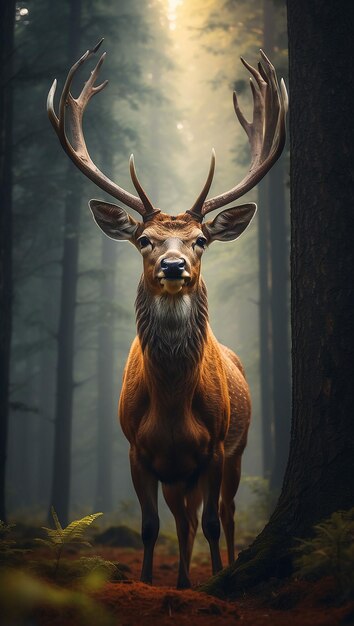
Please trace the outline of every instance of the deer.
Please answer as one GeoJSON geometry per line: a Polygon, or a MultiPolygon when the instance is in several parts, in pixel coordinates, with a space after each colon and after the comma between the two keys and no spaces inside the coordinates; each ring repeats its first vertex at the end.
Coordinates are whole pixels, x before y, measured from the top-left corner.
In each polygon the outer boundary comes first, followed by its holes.
{"type": "Polygon", "coordinates": [[[241,61],[249,72],[253,103],[253,119],[250,123],[241,111],[236,92],[233,96],[235,113],[248,138],[251,155],[250,169],[240,183],[220,195],[207,199],[215,171],[215,153],[213,149],[206,182],[191,208],[172,216],[155,207],[138,179],[133,154],[130,158],[130,175],[138,195],[133,195],[105,176],[91,159],[85,141],[82,124],[84,111],[91,98],[106,87],[108,80],[94,86],[106,53],[101,56],[78,97],[74,98],[70,90],[74,75],[100,47],[103,40],[89,50],[73,65],[68,73],[60,98],[58,116],[53,105],[57,81],[53,83],[48,95],[47,108],[50,121],[66,154],[83,173],[100,188],[141,216],[139,221],[118,205],[95,199],[89,201],[93,219],[104,234],[113,239],[129,241],[142,256],[143,272],[137,289],[136,310],[137,335],[131,346],[124,372],[118,412],[122,430],[130,445],[129,457],[133,484],[140,504],[142,518],[141,533],[144,550],[140,581],[152,584],[154,547],[159,533],[158,486],[161,482],[164,497],[175,519],[179,548],[178,588],[188,588],[191,584],[189,573],[193,545],[197,529],[199,508],[203,505],[201,520],[203,533],[209,545],[213,575],[223,569],[219,545],[221,519],[226,540],[229,565],[235,560],[234,535],[235,496],[240,482],[242,455],[246,446],[251,414],[250,393],[241,361],[232,350],[218,342],[209,325],[207,291],[201,273],[201,262],[204,251],[215,241],[235,241],[248,227],[258,207],[252,202],[224,209],[212,219],[204,221],[208,213],[232,203],[253,188],[267,174],[284,149],[288,98],[284,81],[278,82],[275,69],[263,51],[256,69],[241,57],[241,61]]]}

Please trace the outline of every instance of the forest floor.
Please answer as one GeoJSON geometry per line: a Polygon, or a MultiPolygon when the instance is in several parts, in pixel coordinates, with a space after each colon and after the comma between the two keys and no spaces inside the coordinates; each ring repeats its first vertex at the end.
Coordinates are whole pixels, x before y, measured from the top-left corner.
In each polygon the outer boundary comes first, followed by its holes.
{"type": "MultiPolygon", "coordinates": [[[[314,583],[294,580],[281,582],[273,580],[266,586],[261,586],[252,593],[234,601],[223,601],[196,590],[197,586],[208,580],[211,574],[208,554],[200,553],[194,556],[191,569],[192,589],[180,591],[175,589],[177,575],[178,557],[157,549],[154,560],[154,586],[138,583],[142,558],[142,550],[109,547],[99,549],[95,548],[95,552],[105,558],[122,564],[127,577],[125,581],[105,583],[103,587],[92,594],[98,604],[106,608],[114,626],[188,626],[224,626],[241,624],[253,626],[344,626],[354,624],[354,602],[339,604],[334,591],[333,581],[327,579],[314,583]]],[[[45,626],[72,626],[84,623],[71,611],[45,611],[36,612],[36,625],[45,626]]],[[[101,626],[102,621],[98,618],[96,626],[101,626]]]]}

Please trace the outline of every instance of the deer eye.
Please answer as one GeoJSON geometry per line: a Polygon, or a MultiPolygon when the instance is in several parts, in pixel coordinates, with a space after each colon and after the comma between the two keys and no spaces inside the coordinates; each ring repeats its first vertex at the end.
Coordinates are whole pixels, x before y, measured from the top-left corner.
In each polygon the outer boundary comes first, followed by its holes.
{"type": "Polygon", "coordinates": [[[150,240],[146,236],[142,236],[138,239],[138,243],[140,247],[140,249],[142,249],[148,246],[152,246],[152,244],[150,240]]]}
{"type": "Polygon", "coordinates": [[[208,240],[204,237],[200,236],[201,237],[198,237],[195,243],[195,245],[202,248],[203,249],[205,248],[207,241],[208,240]]]}

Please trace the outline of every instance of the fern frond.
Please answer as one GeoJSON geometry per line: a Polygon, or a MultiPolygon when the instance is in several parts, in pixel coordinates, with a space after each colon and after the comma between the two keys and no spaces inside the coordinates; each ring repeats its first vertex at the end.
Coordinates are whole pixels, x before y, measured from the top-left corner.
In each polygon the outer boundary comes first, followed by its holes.
{"type": "Polygon", "coordinates": [[[58,544],[55,544],[53,541],[40,538],[36,538],[35,541],[52,549],[57,548],[58,544]]]}
{"type": "Polygon", "coordinates": [[[63,529],[61,525],[56,512],[53,505],[51,507],[51,515],[52,515],[55,526],[58,533],[61,534],[63,533],[63,529]]]}
{"type": "Polygon", "coordinates": [[[80,542],[83,534],[87,529],[99,516],[104,515],[100,511],[99,513],[91,514],[84,517],[78,520],[75,520],[68,525],[63,531],[63,539],[65,543],[72,542],[80,542]]]}
{"type": "Polygon", "coordinates": [[[45,532],[47,535],[49,540],[51,540],[55,543],[59,543],[63,541],[62,540],[63,534],[59,532],[55,529],[48,528],[46,527],[41,527],[45,532]]]}
{"type": "Polygon", "coordinates": [[[13,524],[7,524],[0,519],[0,560],[2,564],[6,561],[10,561],[15,557],[16,553],[21,553],[16,547],[16,541],[11,538],[11,533],[15,525],[13,524]]]}
{"type": "Polygon", "coordinates": [[[339,511],[334,513],[327,519],[314,526],[314,538],[305,540],[297,540],[299,545],[293,549],[298,555],[294,561],[298,576],[312,575],[318,578],[324,575],[332,575],[337,583],[338,589],[344,599],[354,595],[354,508],[347,511],[339,511]]]}

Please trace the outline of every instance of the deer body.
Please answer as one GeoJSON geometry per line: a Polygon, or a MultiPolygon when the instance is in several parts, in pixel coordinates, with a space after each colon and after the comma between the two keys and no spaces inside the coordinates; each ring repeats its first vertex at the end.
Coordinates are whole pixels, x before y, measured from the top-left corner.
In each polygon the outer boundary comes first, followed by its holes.
{"type": "Polygon", "coordinates": [[[218,547],[219,532],[218,511],[220,489],[222,495],[221,508],[230,561],[234,559],[233,536],[233,503],[240,477],[241,457],[246,444],[250,417],[250,400],[248,388],[240,362],[235,354],[216,340],[209,325],[206,288],[188,243],[189,230],[196,229],[193,239],[198,239],[199,229],[188,216],[177,221],[160,214],[158,224],[150,225],[145,231],[154,242],[155,254],[146,255],[144,271],[138,289],[136,312],[138,334],[132,346],[125,370],[119,408],[121,427],[131,446],[130,458],[133,480],[143,511],[143,531],[151,558],[146,559],[141,578],[149,582],[152,576],[152,551],[158,532],[157,499],[157,482],[161,481],[166,499],[175,516],[180,541],[181,557],[178,587],[189,586],[188,572],[190,555],[197,524],[197,510],[202,500],[209,502],[203,517],[203,528],[212,549],[213,570],[217,571],[221,565],[218,547]],[[154,276],[168,253],[175,259],[185,259],[190,280],[179,292],[157,291],[154,276]],[[147,485],[151,486],[147,503],[147,485]],[[184,524],[187,539],[182,537],[184,524]]]}
{"type": "Polygon", "coordinates": [[[144,582],[152,582],[153,552],[159,529],[157,505],[158,482],[162,483],[164,497],[175,518],[180,554],[177,587],[190,587],[189,570],[192,549],[198,522],[197,512],[203,502],[202,529],[210,547],[213,574],[222,568],[219,547],[220,517],[225,531],[229,563],[234,560],[234,499],[240,480],[242,454],[246,445],[250,416],[250,397],[242,366],[237,356],[216,340],[209,325],[206,287],[200,273],[203,251],[215,241],[234,241],[247,227],[256,212],[256,204],[249,203],[224,210],[210,221],[203,221],[206,214],[239,198],[261,180],[282,152],[285,140],[286,90],[283,81],[279,88],[274,68],[261,50],[262,61],[257,70],[241,59],[252,76],[251,83],[254,106],[252,124],[246,120],[234,95],[235,112],[248,137],[252,155],[250,170],[240,183],[225,193],[207,200],[214,173],[215,155],[213,151],[207,180],[192,208],[175,216],[169,216],[153,206],[137,178],[133,156],[130,161],[131,176],[139,197],[124,190],[100,172],[89,156],[82,129],[83,113],[90,99],[107,85],[107,80],[98,86],[94,85],[105,54],[99,61],[77,99],[70,93],[71,82],[78,68],[99,49],[101,42],[94,48],[86,52],[70,70],[61,95],[58,118],[54,108],[55,80],[48,96],[48,112],[50,120],[66,153],[83,172],[100,187],[140,214],[143,221],[137,221],[119,206],[98,200],[90,200],[90,206],[94,219],[103,232],[113,239],[130,241],[142,255],[143,270],[136,301],[137,336],[132,344],[125,370],[119,408],[121,427],[130,444],[130,460],[133,483],[141,506],[144,553],[141,578],[144,582]],[[71,127],[71,143],[67,136],[66,127],[71,127]]]}
{"type": "MultiPolygon", "coordinates": [[[[163,483],[184,482],[195,485],[201,472],[208,464],[217,444],[225,441],[226,455],[242,454],[246,441],[250,415],[250,402],[247,384],[235,354],[217,342],[208,323],[205,287],[202,280],[194,304],[188,302],[189,297],[183,296],[176,302],[168,297],[154,296],[157,301],[147,308],[148,298],[138,296],[137,320],[146,324],[146,332],[141,331],[133,343],[125,370],[119,408],[120,421],[123,431],[142,463],[163,483]],[[145,300],[145,310],[140,310],[141,300],[145,300]],[[203,300],[200,312],[198,300],[203,300]],[[154,328],[156,324],[160,327],[157,333],[154,328]]],[[[145,290],[141,282],[139,291],[145,290]]]]}

